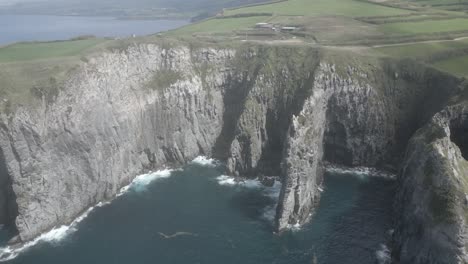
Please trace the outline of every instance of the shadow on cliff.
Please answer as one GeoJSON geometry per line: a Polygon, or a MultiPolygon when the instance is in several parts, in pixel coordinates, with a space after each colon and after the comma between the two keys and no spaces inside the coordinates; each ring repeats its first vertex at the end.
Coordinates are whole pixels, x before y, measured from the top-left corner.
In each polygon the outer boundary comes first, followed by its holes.
{"type": "Polygon", "coordinates": [[[450,121],[450,133],[451,131],[450,137],[451,141],[456,144],[459,148],[464,159],[468,161],[468,113],[463,113],[462,115],[450,121]]]}
{"type": "Polygon", "coordinates": [[[224,102],[223,125],[221,132],[214,145],[213,150],[213,157],[224,162],[229,158],[231,144],[237,133],[237,125],[245,107],[245,103],[248,95],[255,83],[256,78],[260,70],[260,64],[254,64],[246,68],[231,75],[228,75],[226,82],[225,94],[223,98],[224,102]]]}
{"type": "MultiPolygon", "coordinates": [[[[6,165],[4,154],[2,149],[0,147],[0,225],[2,225],[1,229],[5,230],[5,237],[0,237],[0,240],[4,239],[8,240],[18,234],[15,223],[16,218],[18,214],[18,207],[16,201],[16,196],[13,190],[11,178],[8,172],[6,165]]],[[[0,241],[2,243],[7,241],[0,241]]]]}

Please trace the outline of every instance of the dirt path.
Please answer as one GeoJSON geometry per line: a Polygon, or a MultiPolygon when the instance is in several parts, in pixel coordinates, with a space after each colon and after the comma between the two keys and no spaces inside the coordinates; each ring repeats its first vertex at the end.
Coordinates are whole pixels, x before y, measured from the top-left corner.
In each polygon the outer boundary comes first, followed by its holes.
{"type": "Polygon", "coordinates": [[[468,39],[468,35],[467,37],[461,37],[453,39],[439,40],[433,40],[421,41],[407,42],[391,44],[386,44],[370,46],[373,48],[389,47],[396,46],[401,46],[414,44],[431,43],[438,43],[449,42],[458,41],[466,39],[468,39]]]}

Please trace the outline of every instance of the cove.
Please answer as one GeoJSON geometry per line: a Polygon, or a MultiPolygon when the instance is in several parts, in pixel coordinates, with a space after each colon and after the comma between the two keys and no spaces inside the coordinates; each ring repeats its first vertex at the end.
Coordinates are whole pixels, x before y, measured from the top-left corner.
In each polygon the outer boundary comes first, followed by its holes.
{"type": "Polygon", "coordinates": [[[279,189],[278,183],[271,187],[265,187],[253,179],[237,183],[230,177],[222,176],[222,170],[210,163],[198,164],[192,163],[181,169],[152,177],[140,178],[129,186],[128,190],[110,203],[95,209],[71,230],[57,235],[55,239],[39,242],[6,263],[22,264],[95,263],[107,264],[146,263],[291,263],[376,263],[378,251],[388,238],[392,217],[392,204],[395,188],[394,180],[349,173],[328,172],[325,176],[324,189],[318,209],[310,222],[302,227],[279,235],[273,234],[272,219],[279,189]]]}

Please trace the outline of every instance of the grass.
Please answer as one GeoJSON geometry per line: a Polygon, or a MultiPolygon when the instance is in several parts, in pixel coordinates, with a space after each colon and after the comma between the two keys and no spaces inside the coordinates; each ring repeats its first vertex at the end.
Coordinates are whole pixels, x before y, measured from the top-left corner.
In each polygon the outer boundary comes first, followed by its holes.
{"type": "Polygon", "coordinates": [[[210,19],[202,22],[189,25],[173,31],[168,34],[171,35],[178,35],[191,34],[199,32],[208,33],[226,33],[237,30],[247,29],[253,27],[257,23],[265,21],[271,17],[265,16],[256,16],[254,17],[233,18],[219,19],[210,19]]]}
{"type": "Polygon", "coordinates": [[[168,88],[179,81],[183,79],[183,73],[176,70],[170,69],[161,69],[153,75],[153,77],[149,83],[146,86],[151,89],[156,90],[163,90],[168,88]]]}
{"type": "Polygon", "coordinates": [[[457,4],[464,3],[468,3],[468,1],[466,0],[425,0],[423,1],[419,1],[417,2],[426,5],[436,6],[445,5],[457,4]]]}
{"type": "Polygon", "coordinates": [[[459,77],[467,77],[468,79],[468,55],[466,56],[460,57],[444,60],[434,63],[434,66],[438,69],[455,75],[459,77]]]}
{"type": "Polygon", "coordinates": [[[397,23],[385,24],[380,26],[381,31],[388,34],[416,34],[433,33],[442,32],[459,31],[468,30],[468,18],[466,19],[458,18],[460,19],[439,20],[415,22],[397,23]]]}
{"type": "Polygon", "coordinates": [[[449,73],[458,77],[468,77],[468,39],[464,39],[462,40],[426,43],[392,46],[377,48],[375,50],[387,56],[401,58],[411,58],[431,65],[439,70],[449,73]]]}
{"type": "Polygon", "coordinates": [[[231,15],[243,13],[257,13],[262,12],[273,13],[277,15],[295,15],[314,16],[335,15],[339,15],[355,17],[366,16],[383,16],[398,15],[410,13],[408,10],[393,8],[361,1],[351,0],[290,0],[288,1],[266,5],[242,8],[231,10],[225,13],[225,15],[231,15]]]}
{"type": "Polygon", "coordinates": [[[392,57],[396,57],[413,58],[426,60],[431,54],[443,52],[464,48],[468,48],[468,39],[462,39],[464,40],[454,41],[435,42],[429,43],[422,43],[403,45],[391,46],[376,48],[376,50],[384,54],[392,57]]]}
{"type": "Polygon", "coordinates": [[[88,49],[93,47],[105,41],[106,40],[94,38],[92,39],[69,41],[46,42],[40,43],[19,43],[0,48],[0,63],[24,61],[31,60],[48,59],[58,57],[72,56],[77,55],[88,49]]]}
{"type": "Polygon", "coordinates": [[[49,102],[54,100],[54,97],[71,71],[78,65],[79,61],[74,57],[61,57],[63,58],[22,62],[4,64],[0,66],[0,112],[4,111],[7,105],[14,108],[19,105],[29,106],[41,101],[43,96],[49,102]]]}

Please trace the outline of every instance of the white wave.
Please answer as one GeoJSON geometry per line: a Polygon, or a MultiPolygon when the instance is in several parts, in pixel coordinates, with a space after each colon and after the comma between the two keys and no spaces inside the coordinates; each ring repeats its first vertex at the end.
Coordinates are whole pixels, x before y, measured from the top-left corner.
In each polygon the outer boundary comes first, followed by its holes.
{"type": "Polygon", "coordinates": [[[222,185],[233,186],[237,184],[237,183],[234,177],[231,177],[226,175],[222,175],[216,178],[219,184],[222,185]]]}
{"type": "Polygon", "coordinates": [[[297,224],[288,224],[286,228],[289,230],[294,231],[292,232],[300,231],[302,227],[300,223],[295,223],[297,224]]]}
{"type": "Polygon", "coordinates": [[[222,176],[217,177],[218,184],[228,186],[239,186],[251,189],[259,189],[265,187],[258,179],[242,179],[240,178],[236,179],[235,177],[224,175],[220,175],[222,176]]]}
{"type": "Polygon", "coordinates": [[[123,187],[122,187],[117,194],[116,197],[119,197],[123,195],[128,192],[129,189],[131,184],[128,185],[123,187]]]}
{"type": "MultiPolygon", "coordinates": [[[[19,254],[41,242],[46,242],[52,244],[56,244],[64,240],[68,236],[78,230],[77,225],[85,219],[95,208],[99,208],[110,204],[112,200],[100,202],[93,207],[91,207],[78,217],[69,225],[64,225],[56,227],[49,231],[40,235],[33,240],[20,245],[21,246],[7,246],[0,249],[0,262],[8,261],[16,258],[19,254]]],[[[130,190],[140,191],[145,189],[147,185],[157,179],[170,177],[173,170],[166,169],[151,173],[145,174],[137,176],[130,184],[120,189],[120,190],[116,197],[118,197],[126,193],[130,190]]]]}
{"type": "Polygon", "coordinates": [[[198,156],[190,163],[192,164],[196,164],[202,166],[210,167],[214,167],[218,166],[218,162],[214,159],[211,159],[204,156],[198,156]]]}
{"type": "Polygon", "coordinates": [[[175,170],[167,169],[163,169],[165,170],[160,170],[155,172],[151,172],[147,174],[143,174],[136,177],[126,189],[125,187],[121,189],[121,194],[123,190],[124,193],[128,191],[129,190],[133,190],[137,192],[145,191],[150,183],[158,179],[171,177],[172,172],[175,170]]]}
{"type": "Polygon", "coordinates": [[[391,252],[389,248],[384,244],[380,244],[380,248],[376,251],[376,256],[378,264],[390,264],[391,262],[391,252]]]}
{"type": "MultiPolygon", "coordinates": [[[[7,246],[0,249],[0,262],[3,262],[11,260],[17,257],[21,253],[36,245],[41,242],[46,242],[53,245],[63,241],[66,237],[73,233],[77,231],[77,225],[85,219],[96,207],[91,207],[78,217],[69,225],[64,225],[56,227],[49,231],[40,235],[33,240],[25,243],[19,246],[7,246]]],[[[103,203],[99,206],[101,206],[105,203],[103,203]]]]}
{"type": "Polygon", "coordinates": [[[390,172],[379,170],[375,168],[365,167],[359,166],[361,167],[348,167],[328,164],[325,167],[326,172],[340,174],[351,174],[360,177],[367,177],[371,176],[374,177],[378,177],[390,179],[394,179],[396,178],[396,174],[390,172]]]}

